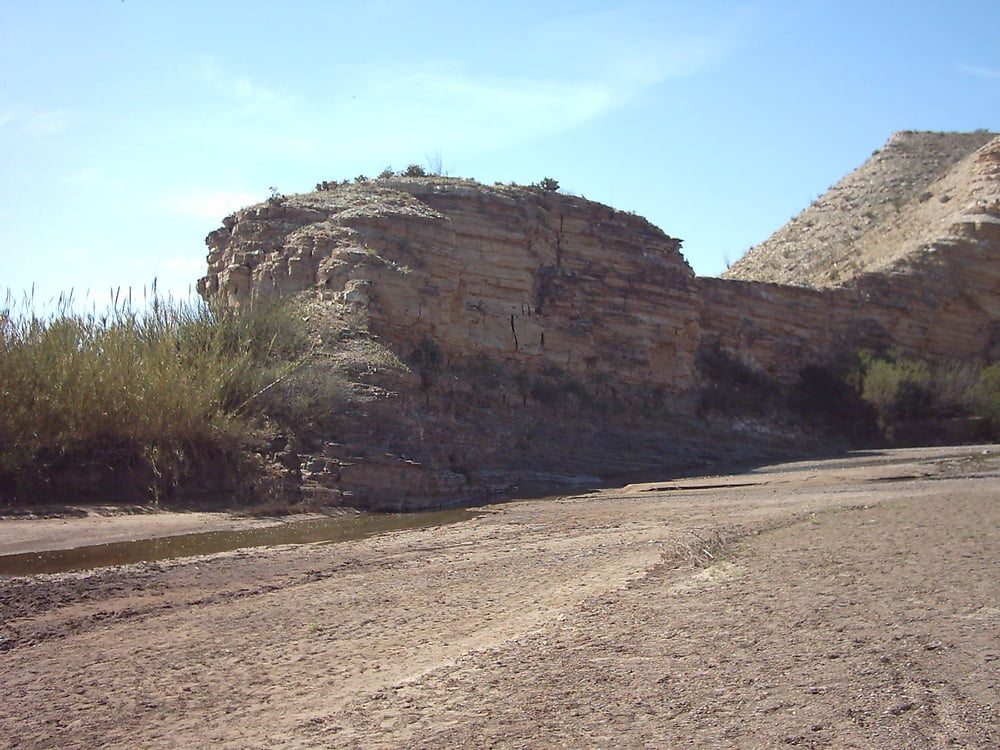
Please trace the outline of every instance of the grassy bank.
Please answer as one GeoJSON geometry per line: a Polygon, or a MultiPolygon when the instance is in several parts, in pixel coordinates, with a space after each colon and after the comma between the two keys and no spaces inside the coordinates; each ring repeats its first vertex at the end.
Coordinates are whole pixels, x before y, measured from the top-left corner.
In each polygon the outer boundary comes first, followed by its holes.
{"type": "Polygon", "coordinates": [[[86,493],[89,485],[144,501],[169,501],[188,480],[210,476],[225,485],[259,394],[294,366],[297,342],[288,308],[272,301],[243,311],[157,298],[139,309],[116,298],[105,312],[78,313],[68,302],[60,302],[52,313],[38,313],[30,300],[18,301],[8,297],[0,313],[0,498],[6,502],[62,502],[73,499],[57,495],[86,493]]]}

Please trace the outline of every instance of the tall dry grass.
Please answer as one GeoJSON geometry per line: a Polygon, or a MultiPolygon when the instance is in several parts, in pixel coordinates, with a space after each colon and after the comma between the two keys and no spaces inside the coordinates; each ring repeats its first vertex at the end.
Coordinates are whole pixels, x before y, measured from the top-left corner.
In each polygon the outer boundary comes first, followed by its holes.
{"type": "Polygon", "coordinates": [[[159,297],[155,294],[140,307],[115,296],[106,311],[76,312],[70,295],[61,299],[50,312],[39,312],[30,296],[17,300],[9,294],[0,312],[0,472],[30,474],[44,456],[63,455],[113,446],[124,462],[156,463],[170,460],[179,465],[189,461],[191,452],[229,443],[245,426],[256,395],[293,366],[298,342],[289,310],[278,302],[264,302],[242,311],[159,297]]]}

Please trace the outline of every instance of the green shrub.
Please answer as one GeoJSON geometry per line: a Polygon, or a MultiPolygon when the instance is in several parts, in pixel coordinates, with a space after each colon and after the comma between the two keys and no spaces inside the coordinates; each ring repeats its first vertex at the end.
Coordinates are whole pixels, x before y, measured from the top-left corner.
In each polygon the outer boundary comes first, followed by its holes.
{"type": "Polygon", "coordinates": [[[296,432],[323,431],[334,427],[338,417],[353,398],[352,381],[340,367],[325,361],[312,361],[286,373],[278,373],[269,380],[276,385],[259,394],[255,404],[259,410],[277,423],[296,432]]]}
{"type": "Polygon", "coordinates": [[[912,360],[892,360],[867,356],[862,357],[864,372],[861,391],[862,398],[874,407],[882,419],[898,419],[917,418],[928,415],[933,406],[933,400],[931,392],[931,372],[926,364],[912,360]]]}
{"type": "Polygon", "coordinates": [[[899,426],[908,422],[942,422],[951,418],[987,420],[994,431],[1000,426],[1000,364],[985,366],[969,362],[939,361],[929,363],[903,357],[896,353],[881,354],[861,353],[860,366],[854,381],[861,396],[877,413],[880,426],[891,436],[899,426]]]}
{"type": "Polygon", "coordinates": [[[990,419],[995,428],[1000,428],[1000,363],[995,363],[982,369],[976,382],[973,393],[978,413],[990,419]]]}

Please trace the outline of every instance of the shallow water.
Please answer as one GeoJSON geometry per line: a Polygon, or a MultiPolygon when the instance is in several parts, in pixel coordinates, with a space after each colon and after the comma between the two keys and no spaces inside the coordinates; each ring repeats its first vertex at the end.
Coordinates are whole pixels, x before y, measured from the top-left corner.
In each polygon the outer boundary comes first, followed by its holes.
{"type": "Polygon", "coordinates": [[[75,571],[100,567],[216,553],[238,549],[272,545],[314,543],[333,543],[359,539],[390,531],[437,526],[460,522],[481,515],[480,511],[467,507],[447,510],[402,514],[384,514],[364,513],[356,515],[294,521],[266,527],[196,533],[80,547],[71,549],[7,555],[0,556],[0,576],[12,576],[75,571]]]}

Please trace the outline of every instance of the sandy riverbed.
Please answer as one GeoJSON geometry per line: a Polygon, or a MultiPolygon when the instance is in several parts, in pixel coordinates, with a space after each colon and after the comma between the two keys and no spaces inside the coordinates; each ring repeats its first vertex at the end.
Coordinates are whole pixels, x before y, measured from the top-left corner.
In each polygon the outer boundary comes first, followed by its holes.
{"type": "MultiPolygon", "coordinates": [[[[994,747],[1000,745],[1000,447],[982,446],[885,452],[775,467],[740,475],[657,482],[547,501],[507,503],[462,524],[397,532],[352,542],[245,550],[199,558],[0,581],[0,739],[8,747],[441,748],[881,747],[994,747]]],[[[0,521],[0,542],[14,525],[39,521],[0,521]]]]}

